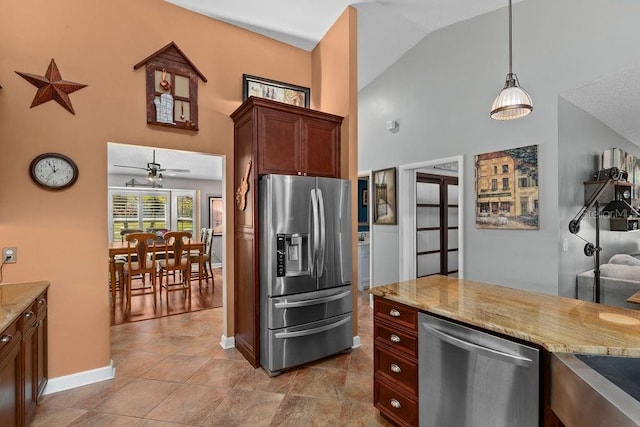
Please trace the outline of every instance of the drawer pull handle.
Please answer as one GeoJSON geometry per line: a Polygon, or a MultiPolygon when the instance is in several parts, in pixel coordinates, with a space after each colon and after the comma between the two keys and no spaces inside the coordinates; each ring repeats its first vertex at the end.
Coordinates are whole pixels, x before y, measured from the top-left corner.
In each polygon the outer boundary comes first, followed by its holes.
{"type": "Polygon", "coordinates": [[[26,313],[25,316],[26,319],[31,319],[34,315],[35,314],[31,311],[30,311],[26,313]]]}
{"type": "Polygon", "coordinates": [[[37,320],[34,324],[34,328],[36,328],[37,329],[40,325],[40,320],[37,320]]]}
{"type": "Polygon", "coordinates": [[[397,365],[393,363],[392,363],[390,367],[391,371],[395,373],[399,373],[401,372],[401,368],[397,365]]]}
{"type": "Polygon", "coordinates": [[[399,311],[395,309],[391,309],[389,313],[391,317],[400,317],[400,315],[401,315],[399,311]]]}
{"type": "Polygon", "coordinates": [[[396,409],[400,409],[401,407],[401,405],[399,401],[395,399],[391,399],[390,403],[392,407],[396,409]]]}
{"type": "Polygon", "coordinates": [[[39,300],[38,303],[38,304],[42,305],[46,304],[46,299],[43,298],[39,300]]]}
{"type": "Polygon", "coordinates": [[[0,339],[0,343],[5,344],[9,343],[13,338],[13,336],[8,334],[3,336],[0,339]]]}
{"type": "Polygon", "coordinates": [[[401,341],[400,337],[394,334],[391,334],[390,339],[391,341],[395,343],[399,343],[401,341]]]}

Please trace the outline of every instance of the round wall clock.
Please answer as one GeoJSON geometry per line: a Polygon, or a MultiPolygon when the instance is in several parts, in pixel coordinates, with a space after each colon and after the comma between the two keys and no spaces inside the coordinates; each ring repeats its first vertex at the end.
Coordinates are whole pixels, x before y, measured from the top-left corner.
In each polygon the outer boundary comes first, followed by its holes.
{"type": "Polygon", "coordinates": [[[51,190],[61,190],[72,186],[76,181],[78,177],[78,167],[72,159],[64,155],[57,153],[44,153],[34,158],[30,166],[30,176],[36,184],[43,188],[51,190]]]}

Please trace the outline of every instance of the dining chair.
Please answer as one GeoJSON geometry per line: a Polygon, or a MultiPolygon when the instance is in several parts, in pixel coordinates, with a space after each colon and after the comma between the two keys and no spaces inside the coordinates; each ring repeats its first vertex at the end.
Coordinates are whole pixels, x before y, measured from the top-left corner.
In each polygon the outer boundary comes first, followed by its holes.
{"type": "Polygon", "coordinates": [[[189,256],[191,249],[191,232],[185,231],[170,232],[164,233],[164,246],[165,258],[158,261],[160,281],[160,287],[165,289],[168,304],[169,296],[169,292],[181,290],[185,292],[185,297],[191,295],[190,288],[190,273],[191,265],[189,256]],[[178,276],[180,280],[177,282],[175,274],[171,283],[169,279],[169,274],[179,272],[178,276]],[[167,279],[163,284],[163,277],[167,279]]]}
{"type": "Polygon", "coordinates": [[[126,238],[126,235],[133,233],[140,233],[145,232],[141,229],[125,228],[122,228],[119,233],[121,237],[121,242],[125,242],[126,238]]]}
{"type": "Polygon", "coordinates": [[[154,244],[155,234],[142,232],[140,233],[130,233],[126,235],[127,247],[127,260],[124,264],[122,269],[125,280],[127,303],[128,310],[131,305],[131,300],[133,296],[153,295],[154,308],[156,304],[156,247],[154,244]],[[143,276],[150,274],[150,286],[143,280],[141,286],[133,288],[133,276],[143,276]]]}
{"type": "Polygon", "coordinates": [[[207,285],[209,276],[211,277],[212,285],[214,285],[214,278],[211,266],[211,258],[213,239],[213,229],[209,228],[204,228],[201,233],[201,242],[203,242],[203,252],[197,251],[191,251],[189,256],[190,258],[191,265],[197,265],[198,269],[196,274],[191,273],[191,280],[198,279],[199,289],[201,291],[203,276],[207,285]]]}

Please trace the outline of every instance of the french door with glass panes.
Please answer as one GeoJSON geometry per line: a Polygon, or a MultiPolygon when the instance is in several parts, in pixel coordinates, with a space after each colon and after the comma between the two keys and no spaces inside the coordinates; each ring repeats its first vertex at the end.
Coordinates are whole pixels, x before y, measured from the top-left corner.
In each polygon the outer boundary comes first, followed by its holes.
{"type": "Polygon", "coordinates": [[[457,275],[458,268],[458,177],[445,176],[417,173],[416,182],[416,276],[421,277],[435,274],[450,275],[457,275]]]}

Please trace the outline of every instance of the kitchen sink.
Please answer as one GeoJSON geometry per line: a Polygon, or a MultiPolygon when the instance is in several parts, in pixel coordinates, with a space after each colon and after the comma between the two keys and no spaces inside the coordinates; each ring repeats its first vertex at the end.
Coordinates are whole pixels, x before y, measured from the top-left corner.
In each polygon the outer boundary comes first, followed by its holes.
{"type": "Polygon", "coordinates": [[[553,353],[551,359],[551,407],[566,427],[608,426],[640,426],[640,358],[599,355],[553,353]]]}
{"type": "Polygon", "coordinates": [[[640,402],[640,358],[622,357],[599,355],[578,354],[575,356],[601,375],[640,402]]]}

